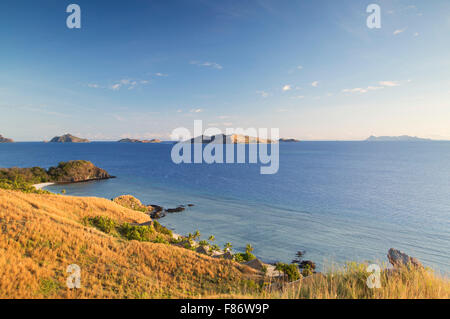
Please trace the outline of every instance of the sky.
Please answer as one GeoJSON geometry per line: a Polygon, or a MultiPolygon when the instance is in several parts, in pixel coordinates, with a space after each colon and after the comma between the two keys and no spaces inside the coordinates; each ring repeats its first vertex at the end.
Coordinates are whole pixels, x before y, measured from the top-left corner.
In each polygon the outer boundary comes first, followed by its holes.
{"type": "Polygon", "coordinates": [[[93,140],[116,140],[120,138],[155,138],[168,139],[175,128],[184,127],[193,130],[194,120],[203,120],[203,128],[279,128],[282,137],[306,140],[360,140],[372,135],[410,135],[436,139],[450,139],[450,0],[421,1],[407,0],[296,0],[131,0],[127,1],[57,0],[23,1],[1,0],[0,8],[0,134],[18,141],[41,141],[67,133],[93,140]],[[66,7],[73,2],[81,7],[81,29],[68,29],[66,7]],[[367,28],[367,6],[374,3],[381,7],[381,29],[367,28]]]}

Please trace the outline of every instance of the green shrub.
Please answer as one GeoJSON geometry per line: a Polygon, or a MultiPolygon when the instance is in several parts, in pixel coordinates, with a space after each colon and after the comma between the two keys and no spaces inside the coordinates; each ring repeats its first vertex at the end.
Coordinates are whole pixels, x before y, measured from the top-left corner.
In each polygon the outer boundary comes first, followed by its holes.
{"type": "Polygon", "coordinates": [[[156,232],[158,232],[162,234],[169,235],[171,237],[173,236],[173,232],[167,228],[163,226],[157,221],[153,221],[153,226],[156,232]]]}
{"type": "Polygon", "coordinates": [[[275,269],[283,273],[287,276],[289,281],[295,281],[300,279],[300,273],[297,265],[295,264],[289,264],[281,263],[277,263],[275,269]]]}
{"type": "Polygon", "coordinates": [[[127,223],[123,223],[119,228],[119,233],[124,237],[129,240],[146,241],[151,241],[151,236],[154,232],[154,231],[153,227],[149,226],[133,226],[127,223]]]}
{"type": "Polygon", "coordinates": [[[15,190],[21,191],[25,193],[48,194],[52,194],[50,192],[43,190],[39,190],[37,189],[29,183],[24,181],[19,177],[14,180],[4,179],[0,179],[0,189],[15,190]]]}
{"type": "Polygon", "coordinates": [[[109,234],[115,233],[118,226],[118,225],[115,221],[110,218],[101,216],[99,216],[92,218],[88,218],[87,220],[89,224],[106,233],[109,234]]]}

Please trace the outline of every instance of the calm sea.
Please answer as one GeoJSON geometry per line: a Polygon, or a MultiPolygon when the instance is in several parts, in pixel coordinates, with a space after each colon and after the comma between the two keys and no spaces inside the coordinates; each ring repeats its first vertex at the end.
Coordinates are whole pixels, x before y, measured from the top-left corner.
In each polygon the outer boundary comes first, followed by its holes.
{"type": "Polygon", "coordinates": [[[306,142],[280,145],[280,169],[277,175],[259,175],[259,165],[240,164],[224,165],[190,164],[173,165],[170,156],[171,144],[130,144],[98,142],[85,144],[19,143],[0,145],[0,167],[23,166],[51,167],[61,161],[80,159],[89,160],[118,178],[113,180],[47,187],[51,191],[58,192],[64,188],[68,195],[112,198],[124,194],[132,194],[147,204],[158,204],[168,208],[190,203],[196,205],[179,214],[170,214],[160,222],[182,234],[199,230],[205,239],[212,233],[220,245],[231,241],[235,250],[243,250],[247,243],[252,243],[256,255],[267,262],[280,261],[291,262],[297,250],[306,250],[306,258],[316,261],[322,266],[351,260],[385,262],[388,249],[394,247],[418,258],[426,265],[448,274],[450,270],[450,142],[306,142]]]}

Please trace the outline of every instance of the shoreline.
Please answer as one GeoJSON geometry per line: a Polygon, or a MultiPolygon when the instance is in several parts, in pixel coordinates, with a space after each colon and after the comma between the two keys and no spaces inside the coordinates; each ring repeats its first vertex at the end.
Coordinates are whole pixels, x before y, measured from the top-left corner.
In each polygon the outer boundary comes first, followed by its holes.
{"type": "Polygon", "coordinates": [[[47,183],[43,183],[35,184],[31,185],[36,188],[34,189],[41,190],[45,187],[52,185],[54,185],[57,183],[49,182],[47,183]]]}

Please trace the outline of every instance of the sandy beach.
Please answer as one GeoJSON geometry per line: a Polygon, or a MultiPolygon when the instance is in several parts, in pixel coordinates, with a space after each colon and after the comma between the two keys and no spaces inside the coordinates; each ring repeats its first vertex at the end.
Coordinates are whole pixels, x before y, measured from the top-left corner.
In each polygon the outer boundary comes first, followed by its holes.
{"type": "Polygon", "coordinates": [[[50,183],[51,182],[47,183],[43,183],[35,184],[32,186],[39,190],[44,188],[45,187],[56,184],[54,183],[50,183]]]}

